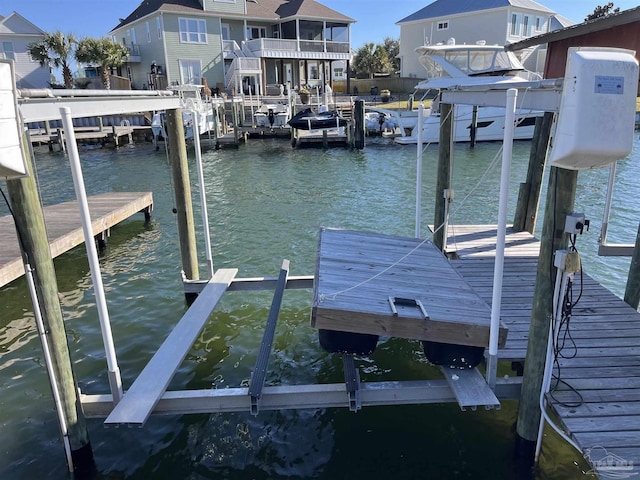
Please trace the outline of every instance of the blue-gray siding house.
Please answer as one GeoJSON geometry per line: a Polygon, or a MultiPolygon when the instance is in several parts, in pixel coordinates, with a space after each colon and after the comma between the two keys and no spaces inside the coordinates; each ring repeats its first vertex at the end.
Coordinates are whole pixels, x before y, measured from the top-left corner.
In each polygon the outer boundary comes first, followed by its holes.
{"type": "Polygon", "coordinates": [[[168,85],[206,82],[211,89],[264,93],[268,84],[299,86],[303,85],[320,86],[331,82],[332,62],[340,62],[341,67],[351,60],[350,27],[354,20],[313,0],[146,0],[110,32],[115,40],[128,47],[130,54],[121,74],[131,79],[133,88],[164,88],[168,85]]]}
{"type": "MultiPolygon", "coordinates": [[[[401,76],[423,78],[425,73],[415,54],[415,48],[427,44],[445,43],[453,38],[457,44],[473,44],[479,41],[484,41],[488,44],[504,45],[570,25],[570,21],[557,15],[554,11],[532,0],[437,0],[397,22],[400,27],[401,76]]],[[[533,47],[518,53],[526,69],[539,72],[543,70],[546,47],[533,47]]]]}

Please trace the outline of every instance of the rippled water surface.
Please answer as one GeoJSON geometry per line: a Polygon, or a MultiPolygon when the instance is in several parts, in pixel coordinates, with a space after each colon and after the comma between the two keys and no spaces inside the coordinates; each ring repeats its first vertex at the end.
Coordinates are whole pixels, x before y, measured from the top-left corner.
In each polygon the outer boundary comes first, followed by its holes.
{"type": "MultiPolygon", "coordinates": [[[[101,478],[248,479],[316,478],[320,479],[519,478],[511,458],[517,402],[506,402],[500,411],[461,412],[456,405],[369,407],[355,414],[343,409],[262,412],[256,418],[246,413],[152,417],[143,429],[105,429],[100,420],[87,420],[101,478]]],[[[238,149],[209,150],[204,153],[205,184],[215,267],[237,267],[241,276],[276,275],[283,258],[291,259],[291,275],[313,274],[320,225],[412,236],[415,213],[415,148],[394,145],[384,140],[371,140],[364,151],[291,149],[287,140],[252,140],[238,149]]],[[[80,150],[88,195],[111,191],[153,191],[155,206],[150,225],[139,214],[114,228],[101,264],[113,334],[125,388],[129,386],[185,310],[169,163],[163,150],[156,152],[150,144],[112,150],[98,149],[80,150]]],[[[25,282],[22,278],[0,290],[0,478],[67,479],[63,451],[25,282]]],[[[221,388],[246,385],[253,367],[271,300],[272,292],[236,292],[226,294],[175,376],[170,388],[221,388]]],[[[70,347],[80,388],[87,393],[108,392],[105,358],[85,252],[82,245],[54,261],[70,347]]],[[[273,384],[329,383],[343,381],[341,360],[322,351],[309,324],[311,291],[286,291],[266,382],[273,384]]],[[[494,169],[463,204],[498,152],[499,144],[489,142],[471,150],[465,146],[456,147],[454,171],[455,213],[451,223],[496,223],[499,169],[494,169]]],[[[630,260],[596,257],[596,243],[601,222],[608,170],[580,173],[576,208],[592,219],[592,230],[578,240],[587,271],[621,296],[630,260]]],[[[370,358],[358,359],[363,381],[436,378],[439,373],[425,361],[420,343],[388,338],[370,358]]],[[[638,149],[619,165],[610,241],[634,242],[638,220],[638,149]]],[[[66,156],[37,150],[36,165],[43,203],[50,204],[75,198],[66,156]]],[[[582,459],[550,434],[545,441],[538,479],[582,479],[582,459]]],[[[423,225],[432,224],[437,149],[429,147],[425,155],[423,174],[423,225]]],[[[525,181],[529,142],[515,144],[509,217],[513,217],[518,182],[525,181]]],[[[201,275],[205,275],[204,245],[195,172],[192,168],[201,275]]]]}

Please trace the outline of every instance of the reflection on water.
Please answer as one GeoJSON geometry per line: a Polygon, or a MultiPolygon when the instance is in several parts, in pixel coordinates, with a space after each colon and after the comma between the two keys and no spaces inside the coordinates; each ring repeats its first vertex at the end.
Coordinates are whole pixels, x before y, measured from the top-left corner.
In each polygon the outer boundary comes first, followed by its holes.
{"type": "MultiPolygon", "coordinates": [[[[87,422],[101,478],[277,479],[284,478],[355,479],[473,478],[477,479],[520,478],[511,458],[517,402],[506,402],[500,411],[461,412],[456,405],[369,407],[355,414],[342,409],[262,412],[256,418],[246,413],[152,417],[143,429],[105,429],[99,419],[87,422]]],[[[206,151],[203,158],[215,267],[238,267],[240,276],[276,276],[283,258],[291,260],[291,275],[312,274],[320,225],[412,236],[414,229],[415,149],[375,139],[362,151],[292,149],[281,140],[253,141],[237,150],[206,151]]],[[[127,389],[186,309],[180,278],[180,262],[170,167],[165,154],[147,145],[111,150],[81,151],[88,195],[109,191],[153,191],[154,199],[153,221],[147,225],[137,215],[114,229],[100,260],[115,344],[124,385],[127,389]]],[[[64,457],[24,279],[0,289],[0,448],[4,461],[0,463],[0,478],[66,479],[64,457]]],[[[253,370],[273,292],[236,292],[226,294],[177,372],[170,389],[228,388],[247,384],[253,370]]],[[[108,392],[105,358],[84,245],[55,260],[55,266],[70,348],[81,390],[87,393],[108,392]]],[[[309,327],[311,291],[286,291],[266,380],[267,385],[342,382],[342,360],[321,350],[314,331],[309,327]]],[[[586,211],[594,231],[578,239],[588,272],[621,295],[629,259],[601,259],[594,256],[608,171],[581,172],[575,209],[586,211]]],[[[440,372],[426,362],[419,342],[382,338],[374,355],[357,360],[363,381],[436,379],[440,372]]],[[[626,206],[613,210],[610,240],[634,242],[637,218],[636,161],[620,164],[615,201],[626,206]]],[[[498,151],[499,144],[488,143],[471,150],[464,146],[456,147],[453,180],[458,203],[475,187],[498,151]]],[[[41,196],[46,205],[74,198],[66,156],[38,150],[36,157],[41,196]]],[[[584,462],[549,431],[536,479],[581,479],[584,462]]],[[[496,223],[499,165],[458,211],[453,223],[496,223]]],[[[437,150],[429,146],[424,157],[423,231],[432,222],[437,150]]],[[[525,179],[529,143],[515,143],[509,216],[513,216],[518,184],[525,179]]],[[[199,196],[193,193],[202,273],[205,265],[199,196]]]]}

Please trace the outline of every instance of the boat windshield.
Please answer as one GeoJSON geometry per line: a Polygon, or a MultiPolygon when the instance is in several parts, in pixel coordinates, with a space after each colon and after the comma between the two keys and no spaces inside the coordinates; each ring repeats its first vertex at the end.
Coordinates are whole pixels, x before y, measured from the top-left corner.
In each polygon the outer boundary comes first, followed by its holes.
{"type": "Polygon", "coordinates": [[[452,77],[500,74],[505,72],[525,70],[512,52],[494,49],[457,48],[457,49],[444,50],[426,49],[420,57],[420,61],[427,71],[427,78],[452,77]]]}

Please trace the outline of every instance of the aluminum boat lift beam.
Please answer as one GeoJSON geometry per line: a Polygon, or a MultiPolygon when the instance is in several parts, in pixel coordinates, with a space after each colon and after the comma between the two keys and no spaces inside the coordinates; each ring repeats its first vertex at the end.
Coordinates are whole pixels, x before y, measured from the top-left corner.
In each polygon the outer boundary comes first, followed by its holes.
{"type": "Polygon", "coordinates": [[[549,112],[559,112],[563,85],[563,79],[549,79],[530,82],[507,82],[495,84],[466,86],[457,85],[441,89],[441,103],[483,106],[506,107],[506,91],[512,87],[518,90],[516,108],[537,110],[549,112]]]}
{"type": "Polygon", "coordinates": [[[166,110],[182,108],[180,99],[170,91],[124,90],[83,90],[19,89],[18,105],[24,123],[61,119],[60,108],[66,107],[70,109],[72,118],[78,118],[125,114],[133,112],[146,112],[158,110],[166,110]]]}

